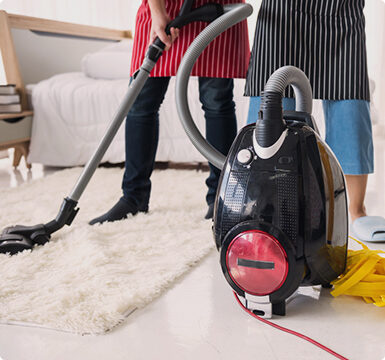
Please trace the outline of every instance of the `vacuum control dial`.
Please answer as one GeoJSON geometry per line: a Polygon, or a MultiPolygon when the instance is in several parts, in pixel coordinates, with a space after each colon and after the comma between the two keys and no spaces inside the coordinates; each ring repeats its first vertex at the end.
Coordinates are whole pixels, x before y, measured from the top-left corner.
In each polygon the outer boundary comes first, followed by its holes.
{"type": "Polygon", "coordinates": [[[238,162],[244,165],[246,165],[250,163],[253,157],[253,156],[252,152],[248,149],[243,149],[238,152],[237,157],[238,162]]]}

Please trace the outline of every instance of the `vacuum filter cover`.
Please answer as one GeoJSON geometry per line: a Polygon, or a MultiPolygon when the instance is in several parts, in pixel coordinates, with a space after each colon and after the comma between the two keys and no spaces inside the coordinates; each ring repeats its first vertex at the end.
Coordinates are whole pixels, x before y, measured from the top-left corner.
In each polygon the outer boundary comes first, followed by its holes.
{"type": "Polygon", "coordinates": [[[258,230],[250,230],[242,233],[235,237],[230,244],[227,250],[226,257],[226,265],[229,275],[232,279],[241,289],[250,294],[260,296],[268,295],[280,288],[287,278],[288,270],[288,262],[286,252],[276,238],[269,234],[258,230]]]}

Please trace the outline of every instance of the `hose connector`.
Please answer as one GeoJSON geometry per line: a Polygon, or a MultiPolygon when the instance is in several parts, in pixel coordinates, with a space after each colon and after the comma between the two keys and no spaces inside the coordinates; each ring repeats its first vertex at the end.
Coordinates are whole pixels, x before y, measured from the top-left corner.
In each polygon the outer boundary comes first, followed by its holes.
{"type": "Polygon", "coordinates": [[[258,119],[254,133],[254,147],[257,155],[265,159],[269,158],[277,152],[282,144],[287,130],[287,126],[283,119],[282,99],[286,88],[290,85],[294,88],[296,103],[296,111],[305,112],[311,114],[312,110],[312,91],[310,82],[303,71],[293,66],[285,66],[275,71],[269,79],[262,94],[262,101],[258,119]]]}
{"type": "Polygon", "coordinates": [[[269,91],[262,93],[262,99],[261,106],[258,119],[256,123],[255,135],[257,143],[262,147],[269,147],[275,143],[279,139],[286,128],[286,125],[283,119],[282,98],[282,93],[269,91]]]}

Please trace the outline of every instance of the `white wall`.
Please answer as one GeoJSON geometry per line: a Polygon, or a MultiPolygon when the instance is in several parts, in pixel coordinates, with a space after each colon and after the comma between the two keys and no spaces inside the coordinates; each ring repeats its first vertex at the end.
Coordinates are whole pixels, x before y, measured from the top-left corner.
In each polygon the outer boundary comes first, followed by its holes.
{"type": "Polygon", "coordinates": [[[0,4],[0,9],[6,10],[7,12],[32,16],[72,22],[90,25],[101,26],[118,29],[134,29],[135,15],[138,7],[141,1],[139,0],[3,0],[0,4]]]}
{"type": "Polygon", "coordinates": [[[372,97],[372,102],[375,112],[373,115],[374,122],[379,123],[383,126],[385,126],[385,0],[366,0],[365,14],[366,18],[366,30],[369,76],[374,81],[376,87],[372,97]]]}
{"type": "MultiPolygon", "coordinates": [[[[4,0],[0,1],[0,10],[4,10],[11,13],[77,23],[119,29],[130,30],[134,30],[136,12],[142,0],[4,0]]],[[[0,57],[0,84],[6,83],[1,56],[0,57]]]]}
{"type": "MultiPolygon", "coordinates": [[[[135,26],[135,16],[138,8],[143,0],[4,0],[0,2],[0,9],[12,13],[30,16],[84,24],[119,29],[128,29],[133,31],[135,26]]],[[[257,9],[249,19],[250,27],[250,37],[252,40],[257,13],[257,9]]],[[[5,78],[2,65],[1,56],[0,57],[0,84],[5,84],[5,78]]],[[[253,4],[257,4],[256,8],[259,7],[261,0],[256,0],[253,4]]]]}
{"type": "MultiPolygon", "coordinates": [[[[135,18],[136,12],[142,0],[32,0],[0,0],[0,8],[12,13],[58,20],[119,29],[127,29],[134,30],[135,18]]],[[[255,0],[250,2],[255,8],[254,14],[249,19],[251,36],[253,36],[254,27],[259,7],[262,0],[255,0]]]]}

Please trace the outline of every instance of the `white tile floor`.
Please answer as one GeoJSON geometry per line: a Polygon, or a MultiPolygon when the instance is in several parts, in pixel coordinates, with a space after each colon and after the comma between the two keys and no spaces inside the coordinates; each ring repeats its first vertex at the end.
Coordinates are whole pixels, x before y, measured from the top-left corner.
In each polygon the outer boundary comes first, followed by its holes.
{"type": "MultiPolygon", "coordinates": [[[[104,336],[80,336],[40,329],[15,326],[0,326],[0,356],[5,360],[112,359],[168,359],[260,359],[264,360],[277,359],[334,359],[331,355],[300,339],[279,331],[259,322],[243,312],[236,303],[230,290],[221,273],[216,252],[212,252],[208,257],[163,296],[146,307],[133,313],[123,324],[104,336]]],[[[323,291],[319,301],[303,297],[296,298],[287,306],[287,316],[273,320],[278,324],[306,334],[350,359],[369,360],[385,360],[385,309],[366,304],[361,300],[349,297],[332,298],[328,291],[323,291]]],[[[376,174],[370,177],[367,198],[367,206],[370,213],[385,216],[385,156],[385,140],[376,139],[376,174]]],[[[0,188],[16,186],[33,178],[41,177],[55,170],[35,165],[29,174],[23,166],[19,171],[12,170],[9,160],[0,160],[0,188]]],[[[379,244],[372,248],[385,249],[385,244],[379,244]]]]}

